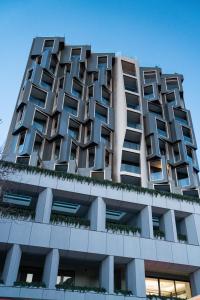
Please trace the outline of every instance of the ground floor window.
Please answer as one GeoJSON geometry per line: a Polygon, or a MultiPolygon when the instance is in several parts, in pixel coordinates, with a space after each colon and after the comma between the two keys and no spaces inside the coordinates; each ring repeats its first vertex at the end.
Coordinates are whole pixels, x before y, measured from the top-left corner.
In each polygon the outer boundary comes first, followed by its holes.
{"type": "Polygon", "coordinates": [[[191,298],[191,294],[190,283],[185,281],[173,280],[157,278],[146,278],[146,294],[149,295],[153,295],[169,297],[176,297],[180,298],[185,299],[191,298]]]}

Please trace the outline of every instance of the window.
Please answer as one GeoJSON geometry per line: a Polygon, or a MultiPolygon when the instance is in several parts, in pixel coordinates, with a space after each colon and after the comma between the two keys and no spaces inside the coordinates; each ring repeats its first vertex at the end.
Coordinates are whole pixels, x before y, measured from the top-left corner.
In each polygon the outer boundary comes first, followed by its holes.
{"type": "Polygon", "coordinates": [[[68,286],[73,286],[75,281],[75,273],[73,271],[69,271],[63,270],[64,271],[59,271],[57,278],[57,284],[63,284],[63,283],[67,285],[68,286]]]}
{"type": "Polygon", "coordinates": [[[85,128],[85,143],[89,142],[91,138],[91,125],[92,127],[91,122],[89,122],[85,128]]]}
{"type": "Polygon", "coordinates": [[[58,61],[57,57],[54,53],[51,57],[50,66],[50,71],[54,74],[56,71],[56,69],[58,61]]]}
{"type": "Polygon", "coordinates": [[[125,90],[132,92],[138,93],[137,80],[134,78],[126,76],[123,76],[124,80],[124,86],[125,90]]]}
{"type": "Polygon", "coordinates": [[[108,91],[106,91],[106,89],[102,87],[102,92],[101,103],[106,106],[109,106],[110,104],[110,95],[108,91]]]}
{"type": "Polygon", "coordinates": [[[43,50],[44,52],[44,50],[53,48],[54,42],[54,40],[45,40],[43,50]]]}
{"type": "Polygon", "coordinates": [[[192,141],[191,132],[189,128],[183,127],[182,128],[182,129],[184,141],[188,143],[192,143],[192,141]]]}
{"type": "Polygon", "coordinates": [[[175,98],[175,93],[174,92],[172,93],[166,94],[166,101],[169,103],[173,102],[171,103],[175,102],[176,96],[175,98]]]}
{"type": "Polygon", "coordinates": [[[22,123],[22,122],[24,115],[24,106],[20,108],[17,112],[17,117],[16,124],[15,128],[19,127],[22,123]]]}
{"type": "Polygon", "coordinates": [[[73,48],[71,51],[71,60],[80,60],[81,52],[81,48],[73,48]]]}
{"type": "Polygon", "coordinates": [[[52,127],[51,134],[52,136],[56,134],[57,133],[58,127],[59,115],[58,114],[54,116],[52,123],[52,127]]]}
{"type": "Polygon", "coordinates": [[[144,99],[146,100],[150,100],[154,98],[154,94],[153,85],[148,85],[150,86],[145,86],[144,89],[144,99]]]}
{"type": "Polygon", "coordinates": [[[23,132],[19,134],[18,147],[18,152],[22,152],[23,150],[25,139],[25,134],[27,133],[23,132]]]}
{"type": "Polygon", "coordinates": [[[187,167],[186,166],[184,167],[178,167],[176,168],[177,178],[177,184],[182,187],[189,186],[190,184],[190,180],[189,180],[187,167]]]}
{"type": "Polygon", "coordinates": [[[89,86],[91,87],[88,87],[88,98],[92,98],[94,96],[93,91],[93,86],[89,86]]]}
{"type": "Polygon", "coordinates": [[[4,193],[3,198],[3,202],[14,204],[26,206],[29,206],[31,202],[32,198],[31,196],[15,193],[4,193]]]}
{"type": "Polygon", "coordinates": [[[42,133],[45,134],[46,130],[47,120],[48,119],[46,115],[43,114],[36,110],[33,122],[33,127],[42,133]]]}
{"type": "Polygon", "coordinates": [[[49,75],[46,71],[43,71],[41,79],[41,84],[43,87],[51,90],[53,85],[53,81],[54,81],[53,77],[49,75]]]}
{"type": "Polygon", "coordinates": [[[85,71],[85,63],[83,62],[81,62],[79,66],[79,77],[82,81],[84,79],[85,71]]]}
{"type": "Polygon", "coordinates": [[[105,150],[105,167],[109,167],[110,163],[110,154],[108,150],[105,150]]]}
{"type": "Polygon", "coordinates": [[[69,136],[70,136],[75,139],[78,140],[79,140],[79,132],[80,124],[72,120],[70,120],[69,123],[68,132],[69,136]]]}
{"type": "Polygon", "coordinates": [[[42,137],[40,135],[36,134],[36,135],[33,148],[33,152],[39,153],[37,154],[40,156],[42,155],[43,141],[42,137]]]}
{"type": "Polygon", "coordinates": [[[167,90],[173,90],[177,88],[179,89],[178,79],[176,78],[167,78],[166,81],[167,90]]]}
{"type": "Polygon", "coordinates": [[[126,100],[127,108],[133,109],[136,110],[140,110],[139,97],[136,95],[129,93],[126,92],[125,95],[126,93],[126,100]]]}
{"type": "Polygon", "coordinates": [[[162,115],[162,108],[160,104],[155,104],[151,102],[149,102],[148,105],[149,112],[150,112],[155,115],[158,116],[162,117],[163,113],[162,115]]]}
{"type": "Polygon", "coordinates": [[[54,160],[58,160],[60,155],[60,146],[61,142],[62,141],[58,140],[54,142],[53,145],[53,155],[52,159],[54,160]]]}
{"type": "Polygon", "coordinates": [[[157,78],[156,73],[155,71],[145,71],[144,74],[144,83],[146,84],[150,83],[157,82],[157,78]]]}
{"type": "Polygon", "coordinates": [[[194,160],[193,162],[193,152],[192,148],[188,147],[186,147],[187,153],[187,161],[192,164],[193,164],[194,160]]]}
{"type": "Polygon", "coordinates": [[[166,126],[165,122],[158,120],[156,120],[157,126],[157,130],[158,134],[164,137],[165,137],[169,136],[167,135],[166,126]]]}
{"type": "Polygon", "coordinates": [[[153,182],[154,181],[162,180],[163,178],[162,165],[161,160],[154,160],[149,162],[150,166],[150,178],[153,182]]]}
{"type": "Polygon", "coordinates": [[[109,130],[108,130],[104,127],[102,127],[101,132],[101,141],[109,147],[110,147],[111,138],[111,134],[109,130]]]}
{"type": "Polygon", "coordinates": [[[70,160],[76,160],[77,158],[78,148],[76,144],[72,143],[71,146],[70,160]]]}
{"type": "Polygon", "coordinates": [[[16,160],[16,163],[24,165],[29,165],[29,163],[30,157],[28,156],[18,156],[16,160]]]}
{"type": "Polygon", "coordinates": [[[28,69],[27,76],[27,80],[30,80],[32,76],[33,70],[34,69],[30,69],[29,71],[28,69]]]}
{"type": "Polygon", "coordinates": [[[64,99],[63,110],[68,113],[73,115],[77,116],[77,112],[78,102],[74,99],[71,98],[67,96],[65,96],[64,99]]]}
{"type": "Polygon", "coordinates": [[[74,81],[73,84],[72,90],[72,94],[76,97],[80,99],[82,98],[82,86],[76,81],[74,81]]]}
{"type": "Polygon", "coordinates": [[[68,164],[67,163],[63,163],[61,164],[56,164],[55,167],[55,171],[62,172],[67,172],[68,170],[68,164]]]}
{"type": "Polygon", "coordinates": [[[95,115],[95,119],[96,118],[105,123],[107,123],[107,108],[104,107],[96,103],[95,115]]]}
{"type": "Polygon", "coordinates": [[[177,162],[181,159],[179,147],[179,143],[176,143],[173,147],[173,149],[174,161],[177,162]]]}
{"type": "Polygon", "coordinates": [[[106,69],[107,67],[107,56],[101,56],[103,57],[98,57],[98,68],[101,69],[106,69]]]}
{"type": "Polygon", "coordinates": [[[176,280],[165,279],[155,278],[147,278],[145,279],[146,285],[146,294],[149,295],[165,296],[169,298],[176,298],[187,299],[191,298],[191,291],[189,282],[180,281],[176,280]]]}
{"type": "Polygon", "coordinates": [[[125,61],[122,60],[121,63],[122,63],[122,67],[123,73],[133,76],[136,76],[136,73],[135,64],[125,61]]]}
{"type": "Polygon", "coordinates": [[[152,140],[151,136],[150,136],[146,138],[146,144],[147,154],[150,155],[152,154],[152,143],[151,138],[152,140]]]}
{"type": "Polygon", "coordinates": [[[59,80],[58,88],[61,89],[63,89],[64,85],[64,77],[61,77],[59,80]]]}
{"type": "Polygon", "coordinates": [[[29,97],[29,101],[34,104],[43,108],[45,107],[46,101],[47,93],[42,90],[39,89],[33,86],[32,85],[31,92],[29,97]]]}
{"type": "Polygon", "coordinates": [[[89,168],[94,166],[95,160],[95,147],[92,147],[88,149],[88,166],[89,168]]]}
{"type": "Polygon", "coordinates": [[[182,125],[188,125],[187,114],[186,112],[179,109],[174,109],[174,112],[175,120],[182,125]]]}

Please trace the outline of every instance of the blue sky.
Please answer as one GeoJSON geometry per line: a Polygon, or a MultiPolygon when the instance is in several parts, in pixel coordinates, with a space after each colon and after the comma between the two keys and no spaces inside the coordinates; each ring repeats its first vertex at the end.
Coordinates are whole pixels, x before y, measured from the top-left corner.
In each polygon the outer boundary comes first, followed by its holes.
{"type": "MultiPolygon", "coordinates": [[[[101,51],[120,52],[125,55],[137,58],[142,66],[160,66],[167,73],[182,73],[185,79],[184,83],[185,101],[187,108],[191,110],[197,141],[200,147],[200,98],[199,94],[200,78],[199,74],[200,66],[200,0],[104,0],[0,0],[0,34],[1,38],[0,55],[0,84],[1,102],[0,117],[4,120],[0,127],[0,145],[4,143],[9,126],[19,90],[32,40],[36,36],[65,36],[66,43],[77,44],[91,44],[93,51],[101,51]]],[[[200,162],[200,150],[198,154],[200,162]]]]}

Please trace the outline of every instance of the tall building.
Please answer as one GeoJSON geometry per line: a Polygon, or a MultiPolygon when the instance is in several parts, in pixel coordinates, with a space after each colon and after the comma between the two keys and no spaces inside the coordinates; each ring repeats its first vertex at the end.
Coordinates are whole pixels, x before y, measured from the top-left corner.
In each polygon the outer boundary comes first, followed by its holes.
{"type": "Polygon", "coordinates": [[[35,38],[32,46],[0,166],[0,298],[28,300],[170,300],[187,299],[200,294],[200,207],[197,157],[195,153],[196,145],[190,113],[185,108],[182,86],[183,77],[178,74],[163,75],[159,67],[148,68],[140,67],[135,60],[106,53],[92,53],[89,46],[69,46],[64,44],[64,38],[35,38]]]}
{"type": "Polygon", "coordinates": [[[163,74],[159,67],[139,67],[138,62],[132,59],[121,57],[117,57],[112,53],[93,53],[90,46],[72,46],[64,44],[64,38],[35,38],[33,42],[9,132],[4,152],[4,159],[13,162],[92,177],[126,183],[158,190],[172,192],[194,196],[198,196],[199,181],[198,176],[199,169],[195,151],[197,147],[190,113],[185,107],[182,84],[183,76],[176,73],[172,74],[163,74]]]}

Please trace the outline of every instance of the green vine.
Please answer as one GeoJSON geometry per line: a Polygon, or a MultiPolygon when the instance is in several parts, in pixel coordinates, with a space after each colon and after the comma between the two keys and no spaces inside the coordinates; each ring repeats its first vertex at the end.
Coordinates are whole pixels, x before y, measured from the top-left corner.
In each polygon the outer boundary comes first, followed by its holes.
{"type": "Polygon", "coordinates": [[[46,287],[45,283],[41,282],[30,282],[20,281],[16,281],[15,283],[14,281],[14,286],[21,287],[25,287],[32,288],[30,287],[44,288],[46,287]]]}
{"type": "Polygon", "coordinates": [[[103,288],[92,287],[82,286],[84,287],[80,286],[75,286],[64,283],[62,284],[58,284],[56,285],[56,289],[61,289],[73,291],[77,291],[85,293],[86,292],[90,292],[92,291],[98,293],[104,293],[107,291],[103,288]]]}
{"type": "Polygon", "coordinates": [[[64,223],[68,225],[81,226],[89,227],[90,225],[90,221],[86,219],[85,219],[75,216],[61,215],[63,214],[52,213],[50,219],[53,224],[57,224],[64,223]]]}
{"type": "Polygon", "coordinates": [[[66,172],[50,170],[42,168],[32,166],[28,166],[0,160],[0,166],[5,169],[12,171],[15,170],[22,171],[26,171],[30,173],[37,174],[42,174],[46,176],[50,176],[73,181],[75,180],[82,183],[86,183],[90,184],[97,185],[114,188],[118,190],[134,191],[138,193],[153,195],[156,197],[161,196],[180,200],[184,201],[183,200],[194,203],[194,202],[200,204],[200,198],[184,195],[183,195],[151,189],[141,187],[132,185],[133,184],[117,183],[107,180],[99,180],[92,178],[75,174],[67,173],[66,172]]]}
{"type": "Polygon", "coordinates": [[[187,242],[187,236],[184,234],[178,234],[177,236],[179,241],[182,241],[187,242]]]}
{"type": "Polygon", "coordinates": [[[21,218],[25,220],[26,219],[34,219],[35,213],[36,212],[32,209],[27,207],[20,207],[12,204],[1,202],[0,203],[0,216],[3,217],[14,219],[17,218],[21,218]]]}
{"type": "Polygon", "coordinates": [[[152,230],[154,231],[154,237],[159,238],[160,237],[161,238],[165,238],[165,233],[161,230],[157,229],[152,230]]]}
{"type": "Polygon", "coordinates": [[[121,290],[115,290],[115,294],[120,294],[124,296],[132,296],[133,294],[131,291],[127,290],[123,290],[119,289],[121,290]]]}
{"type": "Polygon", "coordinates": [[[141,229],[140,228],[129,225],[123,224],[114,223],[110,222],[106,222],[106,229],[115,232],[119,231],[121,233],[128,233],[126,234],[132,233],[134,234],[139,233],[139,234],[141,233],[141,229]]]}

